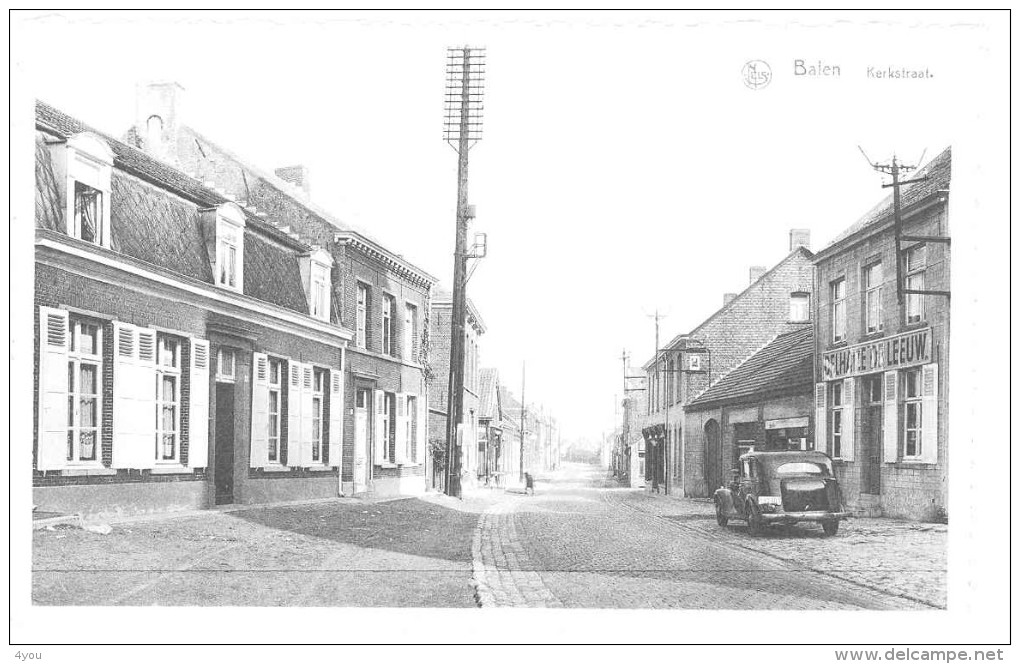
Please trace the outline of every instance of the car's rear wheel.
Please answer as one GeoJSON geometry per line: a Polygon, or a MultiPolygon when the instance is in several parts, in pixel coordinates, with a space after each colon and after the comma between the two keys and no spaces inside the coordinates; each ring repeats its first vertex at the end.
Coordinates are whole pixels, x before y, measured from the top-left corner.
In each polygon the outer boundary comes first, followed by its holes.
{"type": "Polygon", "coordinates": [[[826,536],[832,536],[836,534],[838,530],[839,524],[839,520],[831,520],[827,521],[822,521],[822,527],[824,532],[826,536]]]}
{"type": "Polygon", "coordinates": [[[728,518],[725,514],[721,504],[717,501],[715,505],[716,516],[717,524],[722,527],[726,527],[728,523],[728,518]]]}
{"type": "Polygon", "coordinates": [[[747,514],[748,532],[753,536],[760,536],[763,532],[765,527],[758,506],[750,501],[747,504],[747,514]]]}

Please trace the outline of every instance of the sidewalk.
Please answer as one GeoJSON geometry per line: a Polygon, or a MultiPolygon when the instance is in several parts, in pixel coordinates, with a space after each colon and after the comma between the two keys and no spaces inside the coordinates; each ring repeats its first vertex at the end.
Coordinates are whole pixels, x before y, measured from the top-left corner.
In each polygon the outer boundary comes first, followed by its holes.
{"type": "Polygon", "coordinates": [[[443,497],[425,496],[416,498],[366,500],[345,498],[148,515],[115,521],[107,534],[63,526],[33,531],[32,599],[35,604],[269,606],[476,606],[470,581],[472,537],[478,520],[477,505],[443,497]]]}
{"type": "Polygon", "coordinates": [[[946,608],[948,525],[924,523],[897,519],[856,517],[841,522],[839,532],[834,537],[825,537],[820,527],[813,524],[771,527],[760,538],[749,535],[743,522],[734,520],[724,529],[715,522],[714,504],[708,500],[649,494],[641,490],[619,491],[620,500],[635,508],[664,518],[716,541],[722,541],[804,566],[813,570],[875,589],[924,602],[936,608],[946,608]]]}

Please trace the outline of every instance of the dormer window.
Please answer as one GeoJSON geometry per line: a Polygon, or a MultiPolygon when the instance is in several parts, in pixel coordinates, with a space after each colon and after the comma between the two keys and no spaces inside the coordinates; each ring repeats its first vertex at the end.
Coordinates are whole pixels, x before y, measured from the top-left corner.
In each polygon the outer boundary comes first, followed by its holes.
{"type": "Polygon", "coordinates": [[[235,203],[225,203],[216,208],[203,212],[207,229],[210,254],[210,259],[213,263],[214,278],[216,285],[243,293],[244,273],[244,240],[245,218],[241,209],[235,203]]]}
{"type": "Polygon", "coordinates": [[[331,272],[333,261],[329,253],[323,249],[318,248],[301,258],[301,271],[309,306],[309,313],[312,317],[325,321],[330,321],[330,304],[331,272]]]}
{"type": "Polygon", "coordinates": [[[67,142],[67,215],[69,235],[90,243],[106,247],[110,247],[110,199],[113,153],[104,141],[91,133],[83,133],[71,137],[67,142]]]}

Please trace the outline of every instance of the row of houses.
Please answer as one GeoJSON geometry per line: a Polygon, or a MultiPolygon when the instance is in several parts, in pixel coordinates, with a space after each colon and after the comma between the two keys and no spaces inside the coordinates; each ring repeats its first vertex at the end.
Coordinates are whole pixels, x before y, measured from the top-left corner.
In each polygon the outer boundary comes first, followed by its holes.
{"type": "MultiPolygon", "coordinates": [[[[33,503],[44,511],[114,514],[364,494],[412,494],[442,487],[452,298],[427,271],[311,202],[307,170],[299,165],[265,173],[188,125],[181,113],[184,90],[173,82],[140,87],[135,124],[120,141],[45,103],[36,103],[35,292],[33,503]]],[[[479,347],[486,326],[471,302],[465,342],[465,420],[457,427],[466,484],[483,481],[493,467],[488,458],[492,415],[486,424],[479,347]]]]}
{"type": "Polygon", "coordinates": [[[633,385],[624,400],[624,419],[614,438],[610,463],[618,475],[632,485],[689,497],[706,497],[726,482],[740,454],[750,450],[817,449],[831,455],[848,505],[859,514],[926,519],[942,518],[946,515],[948,454],[949,265],[948,216],[951,152],[948,148],[916,173],[916,182],[901,187],[901,252],[897,257],[892,196],[887,197],[821,251],[811,252],[809,230],[791,230],[788,254],[770,269],[752,266],[745,291],[725,295],[721,307],[691,331],[675,336],[641,366],[627,369],[633,385]],[[897,266],[902,276],[902,301],[897,288],[897,266]]]}

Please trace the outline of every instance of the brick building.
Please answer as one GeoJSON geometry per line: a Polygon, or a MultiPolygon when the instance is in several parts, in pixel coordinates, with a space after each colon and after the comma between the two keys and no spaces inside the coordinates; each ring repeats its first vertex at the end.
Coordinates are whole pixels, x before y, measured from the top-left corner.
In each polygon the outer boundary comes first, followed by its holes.
{"type": "MultiPolygon", "coordinates": [[[[447,428],[453,303],[452,293],[438,286],[434,290],[431,308],[431,352],[434,380],[428,394],[430,448],[436,452],[429,456],[429,481],[432,488],[445,486],[442,482],[445,461],[443,457],[447,428]]],[[[480,404],[479,342],[486,328],[473,302],[467,298],[465,325],[463,383],[463,419],[457,426],[457,437],[461,455],[460,464],[463,486],[474,486],[484,474],[484,455],[479,454],[478,427],[480,404]]]]}
{"type": "Polygon", "coordinates": [[[812,327],[805,326],[782,334],[684,406],[683,438],[689,458],[701,457],[706,461],[701,467],[689,466],[685,484],[688,495],[707,496],[726,481],[741,454],[754,450],[814,449],[813,410],[813,376],[814,342],[812,327]]]}
{"type": "Polygon", "coordinates": [[[480,387],[478,421],[478,448],[487,481],[496,475],[506,475],[510,469],[509,459],[503,446],[504,425],[500,397],[499,373],[493,368],[480,369],[479,378],[480,387]]]}
{"type": "Polygon", "coordinates": [[[790,234],[790,250],[786,257],[770,269],[756,266],[749,269],[749,286],[742,293],[725,295],[723,306],[689,333],[679,335],[666,344],[643,367],[647,377],[647,410],[639,425],[645,441],[645,484],[649,487],[683,495],[703,495],[705,483],[714,485],[724,472],[721,465],[705,458],[702,449],[685,445],[684,406],[735,367],[782,333],[810,326],[810,303],[812,292],[812,254],[809,248],[809,233],[805,230],[792,230],[790,234]],[[705,471],[712,471],[712,476],[706,478],[705,471]]]}
{"type": "Polygon", "coordinates": [[[33,502],[43,511],[117,514],[338,495],[341,458],[344,351],[354,332],[329,317],[328,302],[316,288],[316,279],[330,280],[334,262],[311,241],[283,231],[186,174],[39,101],[36,106],[35,355],[33,465],[33,502]]]}
{"type": "Polygon", "coordinates": [[[182,112],[184,90],[176,83],[156,83],[139,88],[136,123],[128,135],[129,142],[215,188],[259,218],[265,219],[280,235],[305,237],[320,247],[321,264],[332,264],[331,279],[323,281],[319,271],[315,287],[324,290],[329,321],[355,333],[348,349],[344,386],[343,493],[410,494],[425,491],[425,463],[427,438],[429,297],[434,278],[396,253],[376,242],[363,230],[352,227],[311,202],[308,170],[302,166],[279,167],[272,175],[257,168],[188,125],[182,112]]]}
{"type": "MultiPolygon", "coordinates": [[[[950,299],[943,295],[905,294],[902,303],[898,300],[892,200],[889,196],[815,256],[817,296],[815,307],[816,331],[815,402],[818,430],[825,432],[823,449],[836,459],[836,471],[849,504],[861,512],[913,518],[937,518],[946,509],[948,455],[947,424],[950,299]]],[[[925,180],[901,187],[904,237],[948,239],[948,203],[952,152],[947,149],[910,177],[925,180]]],[[[906,290],[949,292],[949,245],[946,241],[912,239],[902,242],[900,261],[906,290]]]]}
{"type": "Polygon", "coordinates": [[[500,385],[500,398],[503,415],[503,435],[504,447],[507,452],[507,465],[509,473],[510,483],[520,482],[522,469],[526,472],[533,472],[537,458],[536,440],[533,421],[529,410],[525,410],[522,417],[522,405],[506,386],[500,385]]]}

